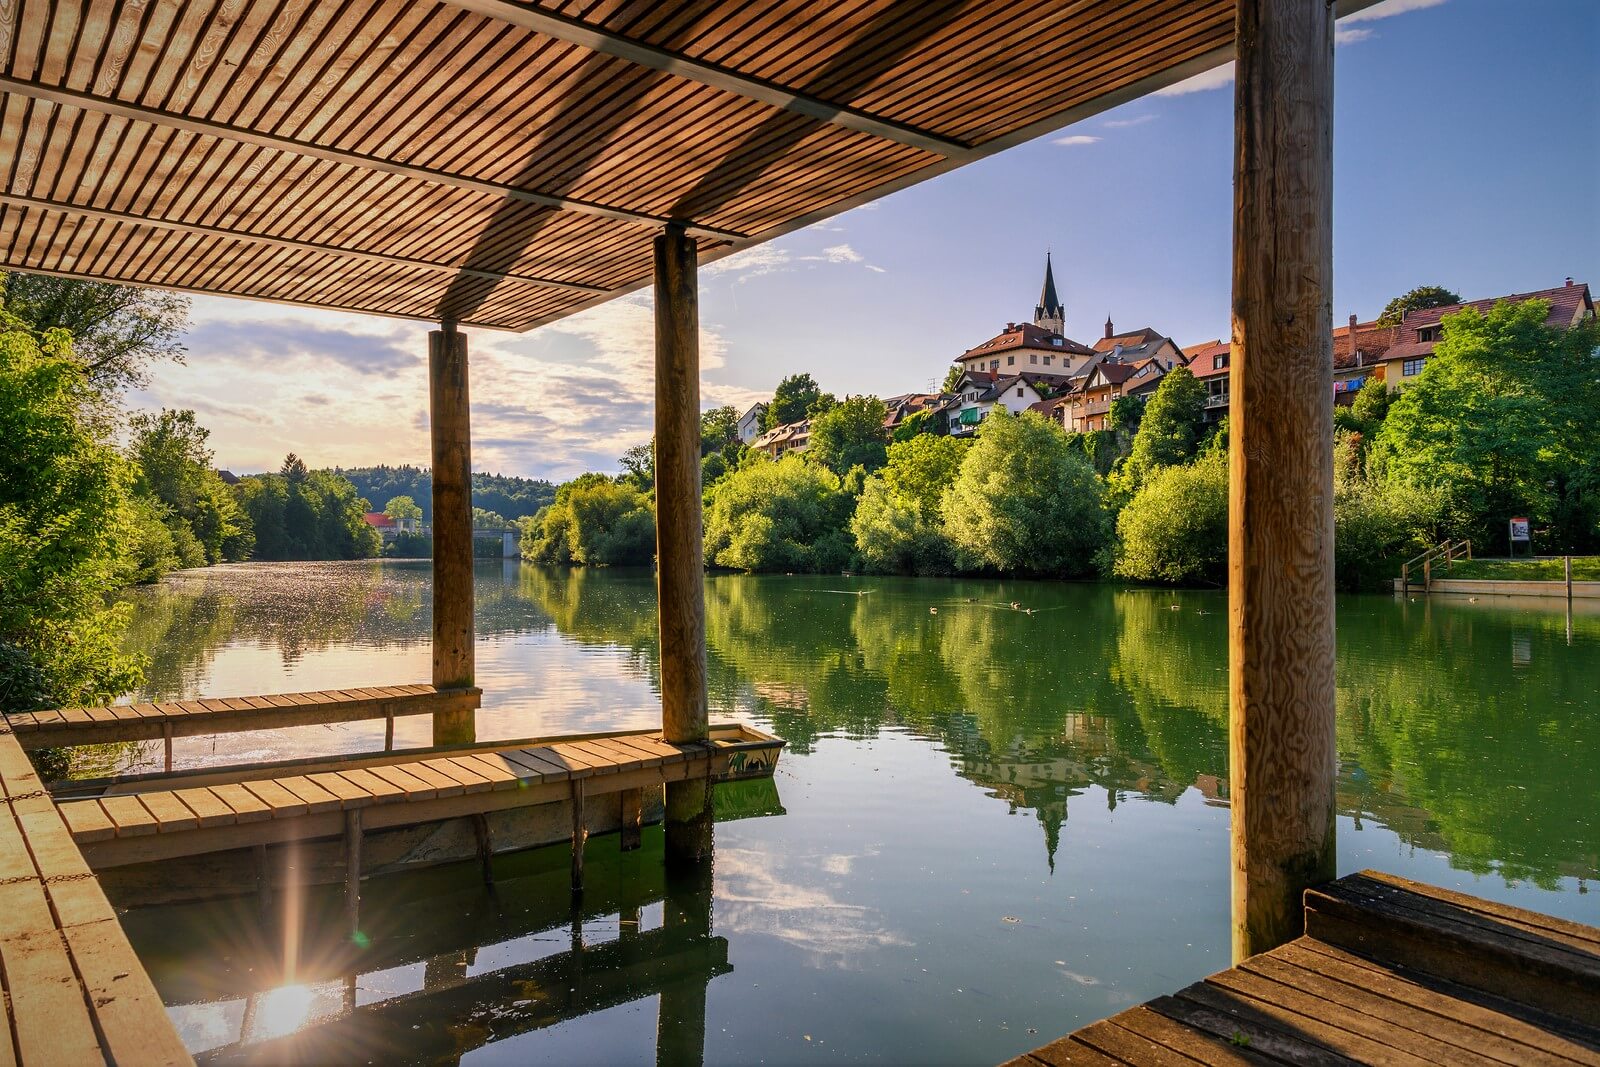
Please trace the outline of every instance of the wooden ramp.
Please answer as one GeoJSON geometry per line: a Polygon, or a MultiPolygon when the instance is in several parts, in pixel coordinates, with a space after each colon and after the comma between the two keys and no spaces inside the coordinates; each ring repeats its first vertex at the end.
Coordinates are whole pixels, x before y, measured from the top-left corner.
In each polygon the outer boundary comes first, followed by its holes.
{"type": "Polygon", "coordinates": [[[269,695],[65,709],[10,714],[5,718],[24,749],[148,740],[377,719],[388,719],[390,741],[394,717],[478,709],[482,697],[480,688],[438,689],[430,685],[404,685],[269,695]]]}
{"type": "Polygon", "coordinates": [[[0,1063],[119,1064],[187,1064],[192,1063],[106,898],[75,845],[23,749],[9,733],[0,733],[0,785],[6,808],[0,819],[0,951],[8,1026],[0,1039],[0,1063]]]}
{"type": "Polygon", "coordinates": [[[1306,893],[1306,936],[1179,991],[1099,1022],[1010,1062],[1016,1066],[1133,1064],[1349,1064],[1552,1065],[1600,1065],[1600,930],[1369,871],[1306,893]]]}

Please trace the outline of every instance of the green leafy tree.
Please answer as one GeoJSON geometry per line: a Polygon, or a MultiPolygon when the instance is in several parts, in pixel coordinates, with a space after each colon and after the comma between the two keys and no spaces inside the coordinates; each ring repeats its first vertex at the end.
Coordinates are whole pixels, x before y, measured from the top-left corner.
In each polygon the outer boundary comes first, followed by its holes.
{"type": "Polygon", "coordinates": [[[129,449],[135,464],[135,491],[160,503],[181,566],[199,566],[247,557],[254,541],[247,516],[240,509],[234,495],[211,465],[212,455],[207,443],[210,432],[198,424],[194,412],[163,409],[158,415],[140,412],[130,418],[131,438],[129,449]]]}
{"type": "Polygon", "coordinates": [[[1127,460],[1119,472],[1124,492],[1136,491],[1143,481],[1160,469],[1185,463],[1196,454],[1204,434],[1204,418],[1205,388],[1186,367],[1177,367],[1167,373],[1144,408],[1127,460]]]}
{"type": "Polygon", "coordinates": [[[1226,455],[1214,451],[1184,466],[1167,466],[1156,469],[1117,516],[1117,548],[1112,571],[1117,577],[1171,584],[1221,584],[1226,580],[1228,487],[1228,463],[1226,455]]]}
{"type": "Polygon", "coordinates": [[[1381,326],[1397,326],[1403,319],[1406,313],[1415,310],[1443,307],[1461,303],[1461,297],[1451,290],[1438,286],[1419,286],[1391,300],[1385,307],[1377,322],[1381,326]]]}
{"type": "Polygon", "coordinates": [[[647,443],[633,446],[625,451],[619,461],[623,473],[621,477],[640,491],[649,491],[654,486],[654,439],[647,443]]]}
{"type": "Polygon", "coordinates": [[[1544,326],[1549,304],[1536,300],[1495,305],[1486,315],[1470,308],[1444,318],[1444,335],[1418,379],[1395,397],[1378,435],[1379,458],[1387,476],[1413,486],[1440,490],[1447,500],[1446,534],[1470,537],[1481,546],[1506,546],[1506,519],[1525,514],[1541,529],[1562,518],[1567,527],[1556,532],[1554,549],[1587,550],[1600,536],[1593,523],[1600,452],[1600,381],[1593,353],[1600,344],[1600,326],[1590,322],[1566,332],[1544,326]]]}
{"type": "Polygon", "coordinates": [[[243,477],[235,492],[255,534],[255,557],[266,560],[292,560],[357,559],[377,556],[383,547],[379,533],[364,521],[370,503],[356,493],[354,485],[340,474],[325,470],[312,471],[292,454],[282,468],[287,472],[243,477]]]}
{"type": "Polygon", "coordinates": [[[180,340],[188,324],[189,298],[179,294],[132,286],[29,274],[10,274],[3,277],[7,308],[36,331],[63,330],[72,336],[71,357],[81,364],[87,386],[106,397],[149,384],[151,366],[165,360],[182,362],[184,350],[180,340]]]}
{"type": "Polygon", "coordinates": [[[896,442],[908,441],[918,436],[936,433],[935,413],[930,410],[924,409],[912,413],[900,421],[891,432],[891,441],[896,442]]]}
{"type": "Polygon", "coordinates": [[[384,514],[391,519],[400,522],[420,523],[423,517],[423,510],[410,495],[399,495],[390,498],[384,506],[384,514]]]}
{"type": "Polygon", "coordinates": [[[293,484],[299,484],[305,482],[309,476],[309,469],[302,459],[295,454],[291,452],[286,457],[279,471],[280,475],[293,484]]]}
{"type": "Polygon", "coordinates": [[[886,461],[886,432],[883,425],[888,411],[880,398],[869,396],[852,396],[814,418],[811,425],[808,450],[811,459],[842,475],[858,464],[870,472],[883,466],[886,461]]]}
{"type": "Polygon", "coordinates": [[[733,406],[723,406],[701,412],[701,453],[703,457],[715,453],[722,453],[726,459],[743,446],[738,434],[739,413],[733,406]]]}
{"type": "Polygon", "coordinates": [[[948,574],[954,567],[953,551],[943,529],[942,498],[958,473],[969,443],[962,439],[925,435],[889,445],[886,467],[866,481],[850,523],[865,569],[881,573],[948,574]]]}
{"type": "Polygon", "coordinates": [[[1090,573],[1108,535],[1101,482],[1080,450],[1072,448],[1058,428],[1030,411],[1016,418],[997,408],[980,426],[977,442],[964,457],[959,474],[942,500],[944,527],[962,563],[1009,573],[1070,576],[1090,573]]]}
{"type": "Polygon", "coordinates": [[[493,530],[498,531],[511,528],[511,525],[503,515],[479,507],[472,507],[472,527],[477,530],[493,530]]]}
{"type": "Polygon", "coordinates": [[[705,519],[705,558],[712,565],[747,571],[836,571],[848,565],[852,542],[845,528],[853,503],[836,474],[824,467],[791,454],[775,462],[767,460],[750,462],[722,477],[711,493],[705,519]]]}
{"type": "Polygon", "coordinates": [[[967,371],[964,364],[955,364],[948,371],[941,385],[941,392],[947,394],[955,393],[959,386],[961,379],[967,371]]]}
{"type": "Polygon", "coordinates": [[[522,542],[524,558],[540,563],[597,566],[650,564],[655,552],[654,516],[649,496],[628,483],[615,481],[596,474],[587,474],[557,488],[556,501],[534,520],[524,520],[522,542]]]}
{"type": "Polygon", "coordinates": [[[808,372],[789,376],[781,380],[762,418],[761,427],[763,431],[802,420],[824,399],[824,395],[815,381],[808,372]]]}
{"type": "Polygon", "coordinates": [[[1335,477],[1335,582],[1340,591],[1386,591],[1398,574],[1402,563],[1437,543],[1448,499],[1439,489],[1368,476],[1352,465],[1335,477]]]}
{"type": "Polygon", "coordinates": [[[0,307],[0,467],[0,712],[107,702],[139,684],[140,662],[120,651],[129,609],[111,604],[111,595],[130,575],[130,471],[111,441],[108,421],[94,414],[101,398],[72,352],[68,334],[56,328],[38,337],[22,320],[0,307]]]}

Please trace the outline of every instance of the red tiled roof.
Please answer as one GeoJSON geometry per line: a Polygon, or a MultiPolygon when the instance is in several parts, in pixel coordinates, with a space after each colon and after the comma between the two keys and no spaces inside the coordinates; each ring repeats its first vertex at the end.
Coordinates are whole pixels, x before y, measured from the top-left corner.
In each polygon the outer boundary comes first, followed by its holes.
{"type": "Polygon", "coordinates": [[[1030,323],[1015,323],[994,337],[964,352],[956,361],[998,353],[1028,349],[1046,351],[1054,353],[1089,354],[1093,350],[1077,342],[1030,323]],[[1052,339],[1060,338],[1059,343],[1052,339]]]}
{"type": "Polygon", "coordinates": [[[396,520],[388,516],[383,512],[366,512],[363,516],[364,521],[372,527],[382,529],[397,527],[396,520]]]}
{"type": "Polygon", "coordinates": [[[1384,361],[1422,357],[1432,354],[1436,341],[1410,341],[1391,346],[1384,353],[1382,357],[1384,361]]]}
{"type": "Polygon", "coordinates": [[[1572,283],[1545,290],[1470,301],[1438,308],[1420,309],[1409,312],[1404,316],[1401,327],[1407,334],[1408,339],[1414,339],[1414,330],[1439,323],[1443,317],[1469,307],[1485,313],[1501,301],[1519,303],[1534,299],[1549,300],[1551,307],[1545,324],[1552,327],[1567,327],[1579,317],[1580,311],[1592,309],[1593,305],[1587,283],[1572,283]]]}
{"type": "Polygon", "coordinates": [[[1094,350],[1101,352],[1109,352],[1118,345],[1126,348],[1130,348],[1153,342],[1163,340],[1165,336],[1147,327],[1136,331],[1100,338],[1094,342],[1094,350]]]}
{"type": "Polygon", "coordinates": [[[1365,323],[1357,322],[1353,328],[1347,325],[1334,328],[1332,332],[1333,348],[1333,364],[1336,369],[1370,365],[1376,361],[1388,358],[1384,353],[1400,339],[1400,326],[1381,326],[1374,321],[1365,323]]]}
{"type": "Polygon", "coordinates": [[[1220,369],[1213,366],[1215,357],[1219,355],[1226,356],[1231,355],[1231,343],[1221,340],[1215,340],[1187,348],[1189,355],[1188,369],[1198,380],[1228,373],[1228,360],[1220,369]]]}

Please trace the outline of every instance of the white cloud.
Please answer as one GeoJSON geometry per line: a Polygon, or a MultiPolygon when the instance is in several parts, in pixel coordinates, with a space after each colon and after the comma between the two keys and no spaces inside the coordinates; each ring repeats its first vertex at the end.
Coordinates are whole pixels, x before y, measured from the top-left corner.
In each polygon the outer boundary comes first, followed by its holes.
{"type": "Polygon", "coordinates": [[[876,265],[868,264],[866,267],[867,270],[878,273],[887,273],[886,269],[876,265]]]}
{"type": "Polygon", "coordinates": [[[824,248],[820,256],[807,256],[802,258],[808,260],[818,260],[830,263],[857,263],[862,261],[863,257],[848,244],[840,244],[824,248]]]}
{"type": "Polygon", "coordinates": [[[1370,39],[1376,33],[1372,28],[1358,27],[1356,28],[1337,28],[1335,34],[1335,42],[1339,45],[1353,44],[1370,39]]]}
{"type": "Polygon", "coordinates": [[[1231,84],[1234,79],[1234,63],[1230,61],[1226,63],[1159,90],[1154,94],[1160,96],[1176,96],[1222,88],[1231,84]]]}
{"type": "Polygon", "coordinates": [[[701,268],[701,275],[708,276],[727,274],[738,274],[740,281],[777,272],[787,267],[791,259],[789,252],[783,248],[773,244],[762,244],[740,251],[701,268]]]}
{"type": "Polygon", "coordinates": [[[1151,112],[1129,118],[1104,121],[1103,126],[1107,128],[1127,128],[1139,126],[1155,120],[1157,116],[1151,112]]]}
{"type": "Polygon", "coordinates": [[[1102,138],[1093,135],[1077,134],[1057,138],[1052,143],[1061,146],[1084,146],[1099,142],[1102,138]]]}
{"type": "Polygon", "coordinates": [[[1347,16],[1339,21],[1346,22],[1354,22],[1373,21],[1391,17],[1417,10],[1421,10],[1442,5],[1447,0],[1381,0],[1373,6],[1347,16]]]}

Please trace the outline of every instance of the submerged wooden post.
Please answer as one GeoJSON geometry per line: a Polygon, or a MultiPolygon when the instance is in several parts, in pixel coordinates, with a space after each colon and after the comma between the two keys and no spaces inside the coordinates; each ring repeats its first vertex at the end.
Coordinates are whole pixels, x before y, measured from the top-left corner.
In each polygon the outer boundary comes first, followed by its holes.
{"type": "Polygon", "coordinates": [[[1304,929],[1303,890],[1335,877],[1335,769],[1331,301],[1333,12],[1327,0],[1238,0],[1230,451],[1229,571],[1233,957],[1237,961],[1291,940],[1304,929]]]}
{"type": "MultiPolygon", "coordinates": [[[[474,685],[473,562],[469,398],[466,338],[448,321],[441,330],[429,333],[430,428],[432,447],[433,616],[433,684],[440,689],[474,685]]],[[[467,708],[435,713],[433,739],[435,745],[471,743],[475,738],[474,710],[467,708]]]]}
{"type": "MultiPolygon", "coordinates": [[[[708,726],[701,509],[697,264],[695,243],[679,224],[671,224],[655,239],[656,405],[655,459],[658,589],[663,734],[668,743],[700,742],[708,739],[708,726]]],[[[665,807],[666,857],[669,863],[698,862],[710,854],[712,835],[710,779],[690,779],[666,784],[665,807]]]]}
{"type": "Polygon", "coordinates": [[[640,789],[629,789],[620,792],[620,850],[626,852],[640,848],[642,843],[642,795],[640,789]]]}
{"type": "Polygon", "coordinates": [[[345,861],[345,906],[348,930],[353,936],[359,929],[362,828],[361,808],[354,808],[344,812],[345,861]]]}
{"type": "Polygon", "coordinates": [[[571,891],[575,894],[581,894],[584,886],[584,860],[588,831],[584,808],[585,803],[583,778],[573,778],[571,785],[571,891]]]}

